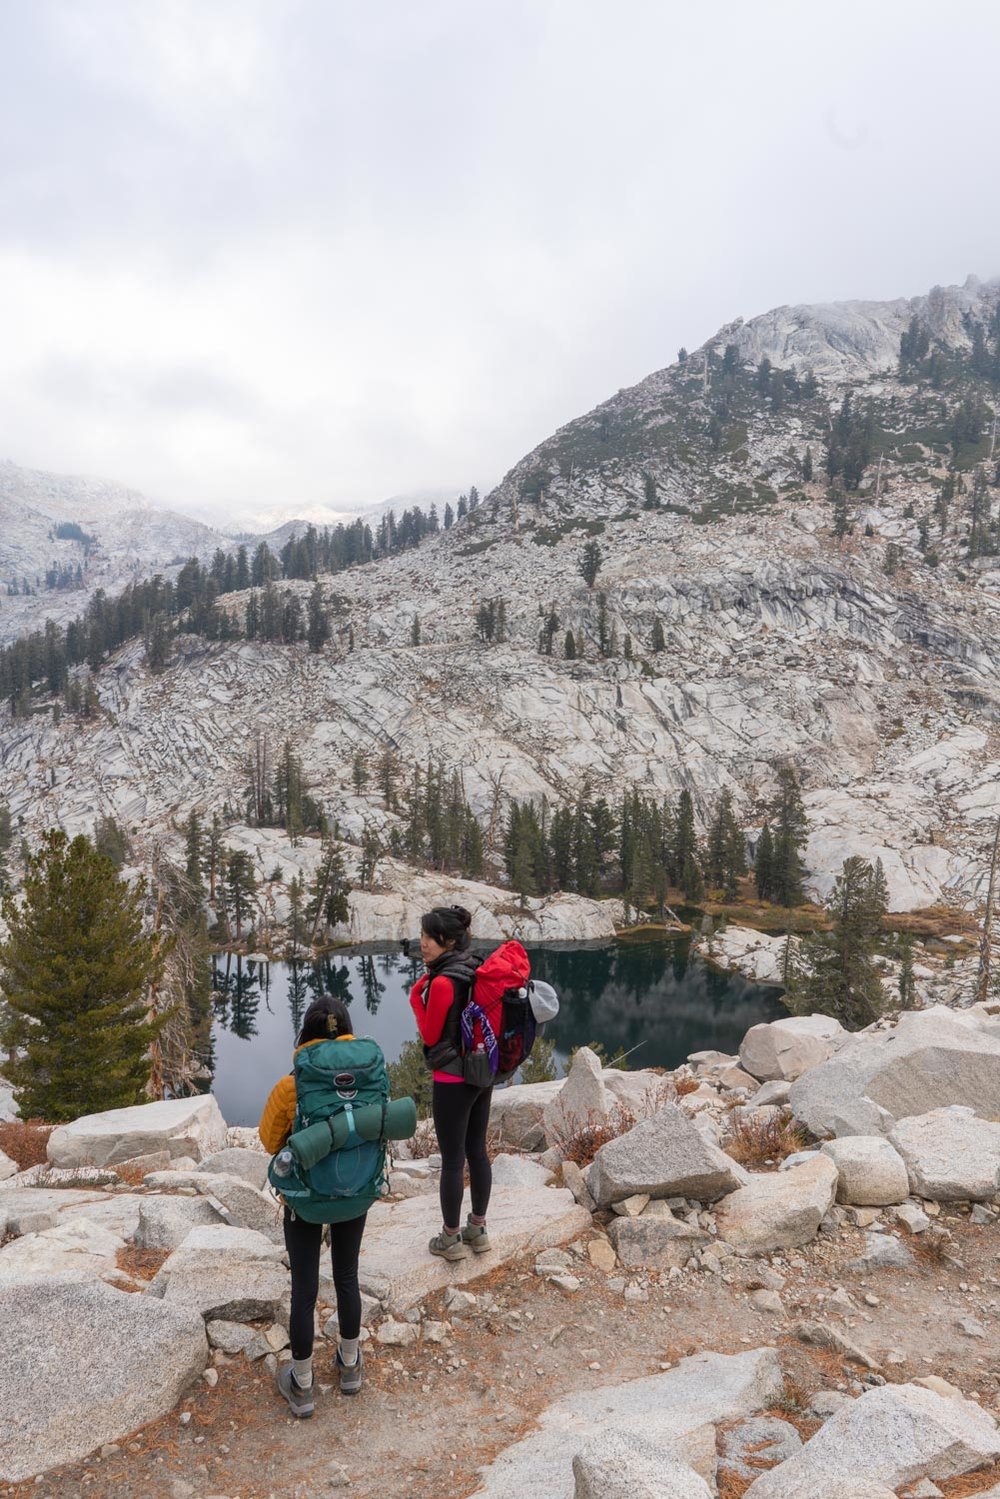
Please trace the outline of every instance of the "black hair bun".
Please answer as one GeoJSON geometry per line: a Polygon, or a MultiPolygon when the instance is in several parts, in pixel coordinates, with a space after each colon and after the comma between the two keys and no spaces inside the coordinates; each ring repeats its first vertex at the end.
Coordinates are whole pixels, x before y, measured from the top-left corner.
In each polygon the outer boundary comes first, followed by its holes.
{"type": "Polygon", "coordinates": [[[472,923],[472,917],[470,912],[464,908],[458,905],[454,905],[452,909],[465,929],[470,930],[472,923]]]}

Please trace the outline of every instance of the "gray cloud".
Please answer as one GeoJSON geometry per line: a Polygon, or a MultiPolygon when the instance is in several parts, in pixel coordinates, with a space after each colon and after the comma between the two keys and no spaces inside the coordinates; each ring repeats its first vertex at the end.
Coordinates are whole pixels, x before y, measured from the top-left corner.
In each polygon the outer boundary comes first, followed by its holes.
{"type": "Polygon", "coordinates": [[[787,301],[909,295],[974,272],[996,275],[1000,209],[988,184],[999,109],[993,80],[1000,12],[987,1],[959,0],[946,19],[930,0],[847,1],[831,12],[780,0],[688,7],[655,0],[484,0],[384,0],[377,6],[309,0],[178,0],[140,7],[131,0],[0,0],[5,43],[0,57],[0,447],[24,463],[110,475],[200,514],[235,515],[325,503],[341,508],[424,487],[486,485],[557,425],[710,336],[721,323],[787,301]]]}

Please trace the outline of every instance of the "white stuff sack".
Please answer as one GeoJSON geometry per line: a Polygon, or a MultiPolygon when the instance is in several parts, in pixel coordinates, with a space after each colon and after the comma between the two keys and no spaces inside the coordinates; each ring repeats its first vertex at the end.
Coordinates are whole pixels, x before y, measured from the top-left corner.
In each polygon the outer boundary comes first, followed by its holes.
{"type": "Polygon", "coordinates": [[[543,981],[531,980],[528,986],[529,1003],[536,1022],[540,1025],[557,1018],[560,1006],[557,993],[551,985],[543,981]]]}

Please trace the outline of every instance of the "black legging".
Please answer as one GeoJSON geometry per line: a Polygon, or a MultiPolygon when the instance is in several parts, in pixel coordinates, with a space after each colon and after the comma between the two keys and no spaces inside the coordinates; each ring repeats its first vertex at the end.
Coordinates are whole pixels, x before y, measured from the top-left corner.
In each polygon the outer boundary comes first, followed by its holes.
{"type": "MultiPolygon", "coordinates": [[[[321,1245],[323,1225],[310,1223],[292,1215],[286,1207],[283,1222],[285,1243],[289,1257],[291,1273],[291,1306],[289,1332],[292,1355],[295,1360],[308,1359],[312,1354],[314,1338],[314,1312],[318,1294],[321,1245]]],[[[366,1220],[366,1213],[356,1218],[329,1225],[330,1231],[333,1277],[335,1284],[340,1337],[351,1339],[359,1337],[361,1322],[361,1299],[358,1275],[359,1253],[366,1220]]]]}
{"type": "Polygon", "coordinates": [[[486,1147],[486,1140],[493,1088],[476,1088],[463,1082],[447,1083],[435,1081],[433,1085],[432,1113],[441,1155],[440,1200],[444,1227],[453,1228],[460,1225],[464,1180],[464,1165],[468,1160],[472,1211],[477,1216],[486,1216],[492,1184],[492,1171],[486,1147]]]}

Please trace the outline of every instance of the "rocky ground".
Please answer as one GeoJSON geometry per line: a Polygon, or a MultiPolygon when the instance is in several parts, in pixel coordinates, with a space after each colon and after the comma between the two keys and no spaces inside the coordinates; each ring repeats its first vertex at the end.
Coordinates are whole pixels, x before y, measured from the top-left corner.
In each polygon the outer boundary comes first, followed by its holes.
{"type": "Polygon", "coordinates": [[[313,1422],[294,1424],[273,1393],[273,1370],[287,1354],[287,1285],[274,1202],[260,1190],[266,1164],[249,1131],[228,1131],[210,1097],[83,1119],[48,1136],[46,1163],[25,1171],[9,1160],[0,1189],[0,1310],[4,1331],[6,1432],[0,1436],[0,1494],[70,1496],[146,1492],[171,1498],[406,1492],[424,1499],[515,1493],[546,1499],[625,1493],[760,1499],[933,1499],[1000,1489],[1000,1378],[990,1351],[1000,1316],[1000,1125],[1000,1022],[979,1007],[959,1014],[934,1009],[850,1038],[824,1016],[754,1026],[736,1057],[700,1053],[670,1077],[607,1070],[584,1048],[565,1082],[500,1090],[495,1099],[493,1254],[446,1265],[420,1248],[436,1224],[436,1175],[425,1126],[397,1151],[389,1200],[372,1210],[362,1258],[367,1384],[357,1402],[343,1399],[331,1378],[330,1283],[321,1292],[317,1353],[321,1395],[313,1422]]]}

